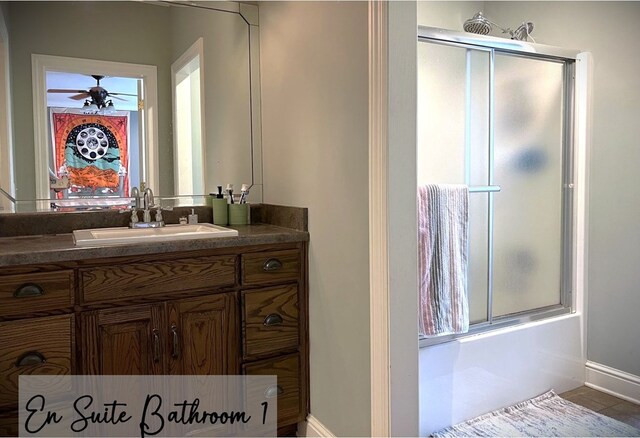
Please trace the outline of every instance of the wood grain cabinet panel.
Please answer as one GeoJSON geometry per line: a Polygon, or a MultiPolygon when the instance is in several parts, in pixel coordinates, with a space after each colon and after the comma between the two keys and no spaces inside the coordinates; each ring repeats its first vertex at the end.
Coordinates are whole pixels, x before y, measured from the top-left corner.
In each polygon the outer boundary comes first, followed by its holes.
{"type": "Polygon", "coordinates": [[[305,417],[302,396],[301,398],[301,375],[299,354],[292,354],[271,359],[245,364],[243,368],[245,375],[277,375],[277,388],[265,388],[265,394],[277,394],[278,422],[279,427],[301,421],[304,421],[305,417]]]}
{"type": "Polygon", "coordinates": [[[167,348],[169,352],[169,374],[188,375],[219,375],[238,374],[238,350],[236,304],[235,294],[228,293],[189,299],[185,299],[169,302],[167,306],[168,314],[168,339],[167,348]]]}
{"type": "Polygon", "coordinates": [[[254,290],[242,292],[243,334],[244,357],[248,358],[290,350],[296,350],[300,344],[299,329],[298,289],[296,283],[272,288],[254,290]]]}
{"type": "Polygon", "coordinates": [[[0,413],[0,437],[15,437],[19,436],[19,422],[18,413],[12,411],[8,412],[0,413]]]}
{"type": "Polygon", "coordinates": [[[162,305],[155,305],[133,306],[82,313],[81,317],[82,339],[82,354],[83,370],[86,374],[105,375],[140,375],[163,374],[165,370],[165,363],[163,341],[166,337],[162,305]]]}
{"type": "Polygon", "coordinates": [[[80,279],[83,301],[87,303],[120,300],[165,294],[176,291],[207,290],[234,286],[236,282],[236,257],[232,255],[221,256],[198,257],[173,260],[167,260],[145,263],[135,263],[112,266],[104,266],[80,269],[80,279]]]}
{"type": "Polygon", "coordinates": [[[70,375],[74,369],[73,352],[75,347],[74,340],[74,315],[64,315],[62,316],[36,318],[0,323],[0,408],[16,408],[18,399],[18,379],[20,375],[70,375]]]}
{"type": "Polygon", "coordinates": [[[242,279],[242,284],[245,286],[257,285],[296,280],[300,277],[301,262],[299,249],[292,250],[272,251],[243,254],[241,259],[242,279]]]}
{"type": "Polygon", "coordinates": [[[63,309],[69,309],[73,308],[74,293],[73,270],[66,270],[53,272],[0,276],[0,318],[13,317],[27,313],[31,315],[44,314],[48,311],[59,311],[63,309]]]}

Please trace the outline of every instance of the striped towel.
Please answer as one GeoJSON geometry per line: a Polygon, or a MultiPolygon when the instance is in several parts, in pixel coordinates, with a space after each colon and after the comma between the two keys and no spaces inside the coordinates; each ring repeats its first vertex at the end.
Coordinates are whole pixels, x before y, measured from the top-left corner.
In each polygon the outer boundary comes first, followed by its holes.
{"type": "Polygon", "coordinates": [[[467,282],[468,202],[468,187],[463,185],[437,185],[429,184],[418,188],[418,206],[419,222],[418,226],[419,288],[420,305],[419,310],[419,334],[427,336],[434,336],[448,334],[464,333],[468,331],[469,323],[469,313],[466,286],[467,282]]]}

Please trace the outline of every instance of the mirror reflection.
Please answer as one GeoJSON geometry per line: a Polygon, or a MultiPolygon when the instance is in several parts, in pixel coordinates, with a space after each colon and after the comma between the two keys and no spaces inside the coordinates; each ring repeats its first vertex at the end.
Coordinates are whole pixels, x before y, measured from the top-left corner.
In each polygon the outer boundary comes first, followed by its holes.
{"type": "Polygon", "coordinates": [[[206,2],[187,5],[139,1],[59,2],[10,1],[0,3],[0,104],[9,110],[0,124],[0,184],[5,211],[16,210],[16,203],[7,202],[10,197],[20,200],[48,200],[37,204],[41,210],[54,206],[91,206],[127,205],[131,187],[151,187],[160,198],[200,195],[215,192],[218,185],[253,185],[249,201],[261,202],[259,104],[259,39],[256,6],[229,2],[206,2]]]}

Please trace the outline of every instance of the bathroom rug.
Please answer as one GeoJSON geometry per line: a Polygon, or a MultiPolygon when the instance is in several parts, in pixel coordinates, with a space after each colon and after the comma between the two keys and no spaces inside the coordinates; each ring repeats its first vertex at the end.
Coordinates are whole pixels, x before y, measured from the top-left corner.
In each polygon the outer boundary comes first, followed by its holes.
{"type": "Polygon", "coordinates": [[[537,397],[506,408],[494,411],[456,425],[440,430],[430,436],[436,437],[591,437],[640,437],[640,429],[575,404],[556,395],[552,390],[537,397]]]}

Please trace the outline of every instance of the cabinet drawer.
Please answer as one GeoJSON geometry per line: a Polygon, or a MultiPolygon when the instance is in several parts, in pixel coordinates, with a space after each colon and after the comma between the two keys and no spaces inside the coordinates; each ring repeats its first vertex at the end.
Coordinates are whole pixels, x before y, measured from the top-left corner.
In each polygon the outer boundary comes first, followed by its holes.
{"type": "Polygon", "coordinates": [[[0,318],[64,309],[73,307],[73,270],[60,271],[41,273],[10,275],[0,277],[0,318]]]}
{"type": "Polygon", "coordinates": [[[265,388],[265,394],[270,393],[277,393],[278,421],[278,427],[304,420],[304,411],[301,406],[302,398],[300,392],[301,387],[300,380],[300,360],[298,355],[296,354],[273,359],[256,362],[244,365],[244,375],[277,375],[277,388],[265,388]]]}
{"type": "Polygon", "coordinates": [[[208,290],[224,287],[234,286],[236,282],[236,256],[230,255],[189,258],[177,260],[166,260],[154,262],[132,263],[124,265],[104,266],[80,269],[80,279],[83,301],[85,303],[143,297],[183,291],[198,290],[208,290]]]}
{"type": "Polygon", "coordinates": [[[294,250],[273,251],[258,253],[251,253],[242,255],[242,281],[243,285],[251,285],[299,279],[300,273],[300,251],[294,250]]]}
{"type": "Polygon", "coordinates": [[[65,375],[72,374],[72,359],[74,319],[72,314],[63,316],[49,317],[0,323],[0,408],[17,406],[18,392],[18,375],[65,375]]]}
{"type": "Polygon", "coordinates": [[[298,291],[297,284],[273,288],[245,291],[242,294],[244,357],[249,357],[262,355],[286,350],[297,349],[299,342],[299,322],[298,291]]]}

